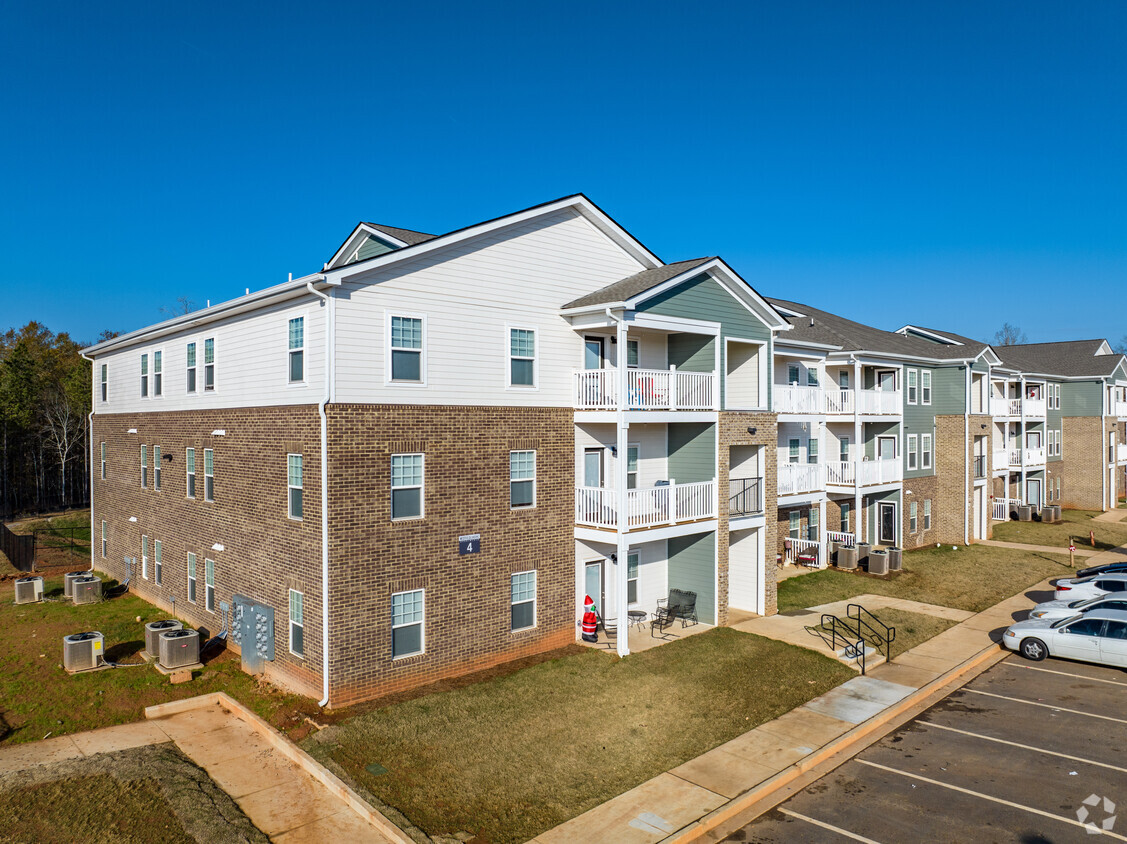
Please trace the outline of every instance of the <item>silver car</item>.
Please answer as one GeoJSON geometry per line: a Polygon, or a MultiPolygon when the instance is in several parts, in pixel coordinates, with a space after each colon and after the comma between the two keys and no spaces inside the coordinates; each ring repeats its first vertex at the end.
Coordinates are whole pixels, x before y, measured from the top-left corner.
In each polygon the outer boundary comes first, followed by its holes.
{"type": "Polygon", "coordinates": [[[1127,611],[1100,609],[1063,619],[1032,619],[1011,625],[1002,637],[1004,645],[1031,660],[1039,661],[1048,656],[1052,656],[1127,668],[1127,611]]]}
{"type": "Polygon", "coordinates": [[[1121,595],[1107,594],[1100,596],[1079,600],[1057,600],[1045,602],[1037,605],[1029,614],[1029,619],[1047,619],[1052,620],[1070,617],[1097,609],[1123,610],[1127,612],[1127,593],[1121,595]]]}
{"type": "Polygon", "coordinates": [[[1054,599],[1059,600],[1079,600],[1111,593],[1122,592],[1127,592],[1127,573],[1114,573],[1082,578],[1062,578],[1056,581],[1054,599]]]}

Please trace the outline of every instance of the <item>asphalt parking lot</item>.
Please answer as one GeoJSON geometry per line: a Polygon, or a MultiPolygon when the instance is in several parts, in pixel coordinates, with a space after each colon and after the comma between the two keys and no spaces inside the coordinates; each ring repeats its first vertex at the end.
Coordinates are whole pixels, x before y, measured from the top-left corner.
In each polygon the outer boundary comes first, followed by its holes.
{"type": "Polygon", "coordinates": [[[793,797],[726,839],[733,842],[961,842],[1006,842],[1127,841],[1127,671],[1051,658],[1036,664],[1012,654],[1001,663],[793,797]]]}

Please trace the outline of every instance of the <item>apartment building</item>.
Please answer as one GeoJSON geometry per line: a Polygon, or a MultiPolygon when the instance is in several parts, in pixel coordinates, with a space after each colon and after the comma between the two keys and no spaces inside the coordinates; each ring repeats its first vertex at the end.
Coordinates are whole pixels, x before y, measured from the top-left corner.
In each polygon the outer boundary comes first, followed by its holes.
{"type": "Polygon", "coordinates": [[[134,592],[214,633],[225,629],[247,668],[336,707],[574,642],[585,594],[592,596],[607,619],[651,612],[672,587],[696,591],[700,623],[724,624],[729,606],[762,613],[774,612],[774,568],[763,563],[773,541],[775,419],[770,411],[770,369],[775,335],[789,326],[752,288],[717,257],[666,265],[588,199],[573,196],[439,236],[370,223],[359,224],[320,272],[100,343],[86,351],[94,364],[93,485],[94,566],[120,579],[130,575],[134,592]]]}

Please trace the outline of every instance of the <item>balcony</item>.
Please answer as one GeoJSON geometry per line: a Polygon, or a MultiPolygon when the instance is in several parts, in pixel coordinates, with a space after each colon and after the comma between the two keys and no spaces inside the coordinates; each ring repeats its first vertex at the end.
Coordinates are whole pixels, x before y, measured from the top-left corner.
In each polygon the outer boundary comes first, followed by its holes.
{"type": "Polygon", "coordinates": [[[1043,447],[1036,447],[1030,448],[1028,447],[1023,450],[1024,465],[1028,466],[1033,465],[1044,465],[1046,461],[1046,449],[1043,447]]]}
{"type": "Polygon", "coordinates": [[[1042,399],[1027,399],[1013,398],[1007,399],[995,397],[993,405],[995,415],[1019,418],[1023,416],[1023,411],[1026,418],[1044,418],[1046,414],[1046,401],[1042,399]]]}
{"type": "MultiPolygon", "coordinates": [[[[673,483],[645,489],[626,490],[626,503],[627,529],[649,528],[716,517],[716,480],[694,483],[673,483]]],[[[577,524],[614,530],[618,528],[618,509],[620,497],[616,489],[597,487],[577,487],[575,498],[575,520],[577,524]]]]}
{"type": "Polygon", "coordinates": [[[1046,415],[1046,401],[1043,399],[1024,399],[1021,403],[1025,418],[1044,418],[1046,415]]]}
{"type": "Polygon", "coordinates": [[[865,389],[860,391],[857,412],[863,415],[901,415],[903,406],[902,391],[886,391],[865,389]]]}
{"type": "Polygon", "coordinates": [[[898,391],[824,389],[820,387],[789,384],[775,384],[774,389],[774,410],[779,413],[815,415],[852,415],[856,414],[879,415],[900,415],[902,411],[902,394],[898,391]]]}
{"type": "MultiPolygon", "coordinates": [[[[715,410],[717,406],[717,378],[715,372],[688,372],[670,368],[669,370],[627,369],[626,403],[625,410],[715,410]]],[[[618,371],[610,368],[575,371],[575,408],[583,410],[618,410],[618,371]]]]}
{"type": "Polygon", "coordinates": [[[834,461],[826,464],[826,481],[828,486],[843,486],[847,487],[866,486],[900,482],[903,476],[901,460],[897,459],[883,459],[881,460],[851,461],[834,461]]]}
{"type": "Polygon", "coordinates": [[[973,477],[976,479],[986,478],[988,474],[987,467],[987,456],[983,454],[975,455],[973,461],[973,477]]]}
{"type": "Polygon", "coordinates": [[[1127,418],[1127,401],[1116,401],[1111,404],[1111,414],[1121,418],[1127,418]]]}
{"type": "Polygon", "coordinates": [[[774,410],[779,413],[820,415],[825,413],[825,397],[821,388],[813,386],[802,386],[791,384],[775,384],[773,394],[774,410]]]}
{"type": "Polygon", "coordinates": [[[778,466],[777,493],[780,496],[823,490],[825,486],[825,465],[820,463],[785,463],[778,466]]]}
{"type": "Polygon", "coordinates": [[[1008,469],[1010,465],[1010,452],[1006,449],[1002,449],[993,451],[992,462],[992,467],[994,471],[1008,469]]]}
{"type": "Polygon", "coordinates": [[[763,513],[763,478],[729,479],[729,516],[744,516],[757,515],[763,513]]]}

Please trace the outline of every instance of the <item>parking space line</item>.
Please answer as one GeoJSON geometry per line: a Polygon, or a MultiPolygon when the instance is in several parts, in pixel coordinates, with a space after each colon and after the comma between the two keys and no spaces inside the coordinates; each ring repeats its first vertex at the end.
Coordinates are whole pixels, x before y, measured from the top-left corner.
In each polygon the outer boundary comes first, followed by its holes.
{"type": "MultiPolygon", "coordinates": [[[[883,765],[859,758],[854,760],[861,764],[905,777],[918,780],[923,782],[1006,806],[1040,816],[1055,820],[1075,826],[1088,829],[1085,824],[1074,818],[1058,815],[972,790],[946,783],[917,774],[902,771],[883,765]]],[[[1101,830],[1102,834],[1116,840],[1127,841],[1127,837],[1107,830],[1101,830]]]]}
{"type": "Polygon", "coordinates": [[[1054,756],[1086,764],[1110,769],[1120,772],[1127,773],[1127,768],[1041,748],[990,736],[975,733],[927,721],[919,721],[927,726],[960,734],[966,736],[1007,745],[1040,753],[1054,756]]]}
{"type": "Polygon", "coordinates": [[[1056,674],[1063,676],[1121,686],[1127,686],[1127,683],[1099,678],[1091,677],[1084,675],[1048,669],[1017,663],[1012,663],[1007,660],[1001,664],[1014,668],[1019,668],[1056,674]]]}
{"type": "Polygon", "coordinates": [[[815,819],[780,806],[779,811],[783,814],[806,822],[841,835],[854,841],[863,842],[863,844],[881,844],[872,839],[861,836],[844,829],[835,826],[815,819]]]}
{"type": "Polygon", "coordinates": [[[974,694],[1027,704],[1033,706],[1048,708],[1057,711],[1105,720],[1123,724],[1127,724],[1127,719],[1116,718],[1067,708],[1052,704],[1042,703],[1014,697],[996,694],[964,687],[963,691],[974,694]]]}

